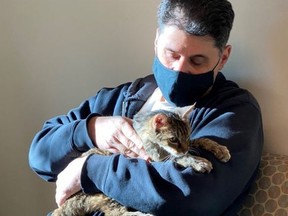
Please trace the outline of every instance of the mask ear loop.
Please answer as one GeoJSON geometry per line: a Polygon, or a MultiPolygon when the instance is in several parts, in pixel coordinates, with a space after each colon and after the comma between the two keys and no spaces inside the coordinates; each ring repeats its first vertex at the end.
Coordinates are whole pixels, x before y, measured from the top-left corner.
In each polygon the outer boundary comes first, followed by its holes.
{"type": "Polygon", "coordinates": [[[216,67],[217,67],[220,61],[221,57],[220,56],[216,64],[212,70],[210,71],[213,71],[213,74],[216,67]]]}
{"type": "Polygon", "coordinates": [[[211,70],[213,73],[213,83],[210,89],[210,91],[213,86],[216,79],[216,77],[214,77],[214,73],[216,73],[214,71],[215,69],[218,65],[220,61],[221,57],[220,56],[216,64],[212,70],[211,70]]]}
{"type": "Polygon", "coordinates": [[[213,87],[216,79],[216,76],[214,79],[214,71],[215,69],[218,65],[220,61],[221,57],[220,56],[216,64],[212,70],[210,71],[213,72],[213,83],[206,92],[207,93],[204,93],[202,97],[203,97],[209,93],[213,87]]]}

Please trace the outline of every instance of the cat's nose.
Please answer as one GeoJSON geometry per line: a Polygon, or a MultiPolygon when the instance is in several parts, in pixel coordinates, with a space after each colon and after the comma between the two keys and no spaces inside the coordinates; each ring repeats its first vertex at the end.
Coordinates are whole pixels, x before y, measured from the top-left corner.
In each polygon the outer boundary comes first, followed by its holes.
{"type": "Polygon", "coordinates": [[[185,155],[188,151],[188,145],[183,145],[182,147],[182,151],[185,155]]]}
{"type": "Polygon", "coordinates": [[[188,150],[188,149],[189,148],[185,149],[182,148],[180,152],[179,150],[179,156],[185,156],[183,155],[187,154],[188,150]]]}

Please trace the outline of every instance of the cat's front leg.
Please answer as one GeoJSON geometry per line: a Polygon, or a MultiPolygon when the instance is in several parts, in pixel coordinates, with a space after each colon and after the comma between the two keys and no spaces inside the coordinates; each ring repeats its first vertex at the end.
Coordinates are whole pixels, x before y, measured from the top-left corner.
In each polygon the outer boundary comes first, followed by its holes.
{"type": "Polygon", "coordinates": [[[219,160],[223,162],[227,162],[230,160],[231,156],[229,151],[227,147],[223,145],[221,145],[214,141],[208,138],[200,138],[192,140],[191,145],[195,147],[199,147],[208,151],[214,154],[215,157],[219,160]]]}
{"type": "Polygon", "coordinates": [[[202,173],[207,172],[209,173],[213,168],[212,163],[208,160],[204,158],[196,156],[193,156],[189,154],[187,154],[183,156],[178,158],[174,158],[176,159],[174,160],[177,164],[182,166],[186,168],[188,167],[192,167],[195,171],[200,172],[202,173]]]}

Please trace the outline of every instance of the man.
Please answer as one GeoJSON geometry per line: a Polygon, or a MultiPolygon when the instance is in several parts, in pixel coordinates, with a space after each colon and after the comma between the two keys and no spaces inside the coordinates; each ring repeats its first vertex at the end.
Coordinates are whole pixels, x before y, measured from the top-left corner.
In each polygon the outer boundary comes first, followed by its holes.
{"type": "Polygon", "coordinates": [[[83,102],[79,107],[72,110],[66,115],[56,117],[47,121],[34,138],[29,155],[30,165],[34,171],[47,181],[57,181],[56,201],[59,206],[75,192],[82,190],[86,193],[102,192],[128,207],[157,215],[235,215],[249,186],[254,179],[260,159],[263,143],[263,133],[260,109],[256,101],[249,92],[238,87],[234,82],[228,81],[220,71],[228,60],[232,48],[227,43],[234,19],[234,13],[230,3],[225,0],[163,0],[160,4],[158,12],[158,26],[155,42],[155,57],[153,65],[153,74],[130,83],[126,83],[111,89],[103,88],[94,96],[83,102]],[[208,174],[200,174],[190,168],[180,169],[170,161],[146,163],[147,156],[142,147],[141,141],[131,125],[133,116],[138,112],[144,112],[161,108],[184,113],[190,110],[194,104],[194,108],[188,116],[192,128],[191,139],[206,137],[228,147],[232,158],[228,163],[220,163],[208,152],[199,150],[201,155],[212,161],[214,169],[208,174]],[[105,149],[115,154],[109,156],[93,155],[87,158],[76,158],[82,153],[95,146],[101,149],[105,149]]]}

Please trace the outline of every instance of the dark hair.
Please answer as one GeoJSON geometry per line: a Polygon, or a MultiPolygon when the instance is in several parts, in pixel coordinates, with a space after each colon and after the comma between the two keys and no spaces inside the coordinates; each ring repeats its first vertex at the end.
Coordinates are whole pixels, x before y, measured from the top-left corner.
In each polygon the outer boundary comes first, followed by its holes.
{"type": "Polygon", "coordinates": [[[215,42],[215,46],[221,50],[224,48],[229,38],[230,32],[232,28],[234,17],[234,12],[231,3],[226,0],[162,0],[159,6],[158,13],[158,24],[161,32],[165,25],[176,25],[179,29],[196,36],[211,36],[215,42]]]}

